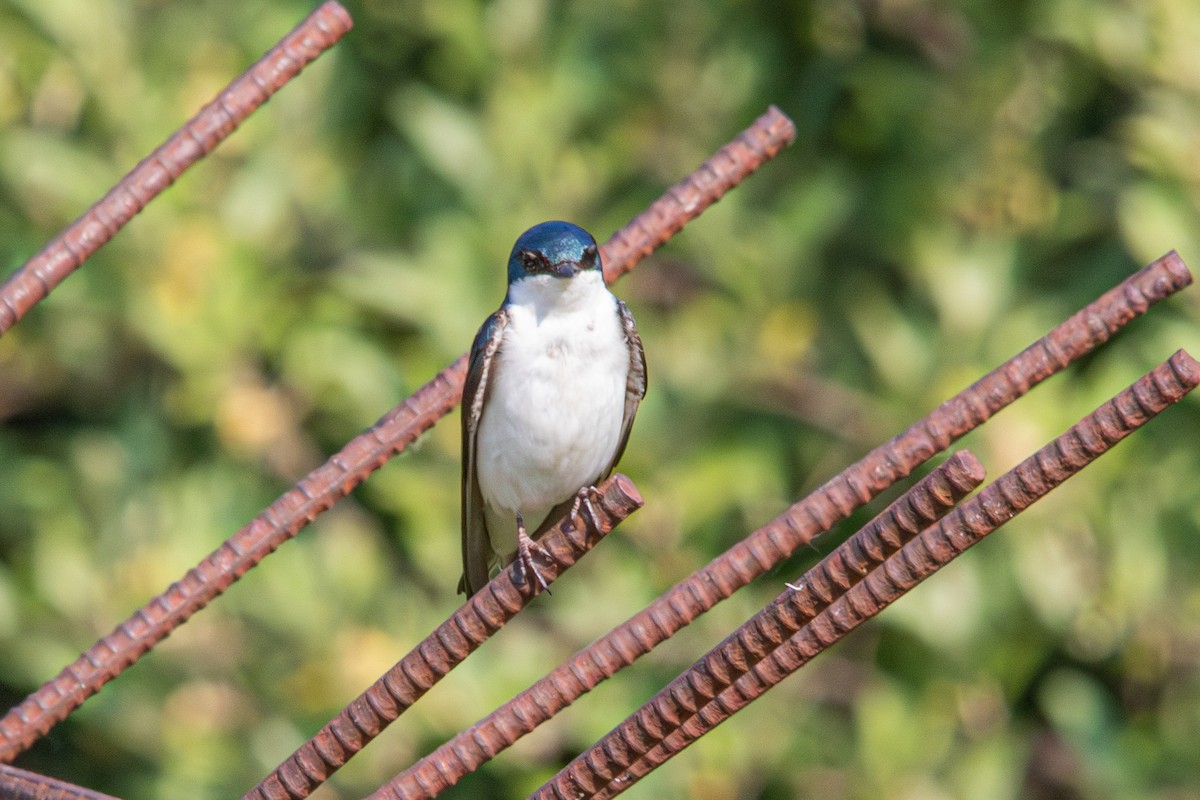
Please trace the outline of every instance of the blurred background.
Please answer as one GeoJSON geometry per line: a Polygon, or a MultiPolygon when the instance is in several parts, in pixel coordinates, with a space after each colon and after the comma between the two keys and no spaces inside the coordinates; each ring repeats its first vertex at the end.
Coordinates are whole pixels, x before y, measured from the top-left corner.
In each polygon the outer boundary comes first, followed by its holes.
{"type": "MultiPolygon", "coordinates": [[[[0,340],[0,706],[15,704],[459,354],[504,294],[504,262],[517,234],[542,219],[569,218],[604,239],[774,103],[797,122],[798,141],[615,287],[638,317],[651,384],[621,468],[637,482],[648,506],[338,774],[318,797],[360,798],[752,530],[1140,267],[1174,248],[1200,268],[1200,6],[1188,0],[681,2],[551,3],[544,0],[346,0],[357,27],[0,340]]],[[[1187,400],[628,793],[639,798],[1200,798],[1200,404],[1187,400]]],[[[459,563],[459,424],[457,411],[59,726],[17,764],[128,798],[236,796],[243,793],[455,608],[459,563]]],[[[298,0],[0,0],[0,267],[9,275],[315,6],[298,0]]],[[[847,524],[754,584],[446,794],[457,798],[525,796],[751,614],[855,527],[847,524]]],[[[997,476],[1182,346],[1200,354],[1200,290],[1189,289],[965,440],[997,476]]]]}

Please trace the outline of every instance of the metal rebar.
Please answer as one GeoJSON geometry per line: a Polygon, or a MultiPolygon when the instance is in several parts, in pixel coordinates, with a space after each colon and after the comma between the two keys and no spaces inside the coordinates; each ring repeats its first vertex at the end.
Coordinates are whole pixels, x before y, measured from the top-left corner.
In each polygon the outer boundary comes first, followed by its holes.
{"type": "Polygon", "coordinates": [[[1200,364],[1181,350],[908,543],[831,604],[825,604],[824,587],[815,581],[786,592],[685,672],[532,795],[536,800],[610,798],[620,793],[879,612],[945,564],[1041,498],[1200,384],[1200,364]],[[746,669],[733,642],[759,656],[746,669]],[[812,609],[827,606],[814,616],[812,609]]]}
{"type": "Polygon", "coordinates": [[[747,671],[918,534],[948,513],[956,503],[984,481],[984,469],[976,457],[968,451],[960,451],[915,485],[810,570],[798,582],[803,591],[789,589],[680,675],[607,737],[607,741],[636,741],[641,755],[747,671]],[[808,602],[796,604],[798,597],[808,602]]]}
{"type": "MultiPolygon", "coordinates": [[[[839,583],[851,585],[862,577],[870,564],[879,562],[922,529],[941,517],[983,480],[983,470],[977,459],[966,450],[954,455],[892,504],[806,575],[804,579],[831,585],[835,597],[839,583]]],[[[375,793],[372,798],[430,796],[437,793],[421,794],[412,789],[415,784],[422,784],[427,792],[440,784],[429,784],[428,780],[436,780],[436,771],[424,776],[411,770],[375,793]]],[[[725,665],[711,665],[703,678],[713,692],[728,685],[729,681],[720,684],[722,671],[729,671],[725,665]]],[[[725,656],[726,660],[753,663],[750,653],[755,647],[726,639],[729,647],[740,650],[735,654],[725,656]]],[[[774,635],[775,642],[786,636],[774,635]]]]}
{"type": "Polygon", "coordinates": [[[0,336],[18,322],[25,314],[107,242],[154,198],[172,184],[186,169],[212,151],[269,98],[351,29],[353,20],[342,6],[332,0],[323,4],[124,177],[113,188],[0,285],[0,336]]]}
{"type": "Polygon", "coordinates": [[[773,105],[750,126],[721,148],[685,179],[674,186],[612,236],[602,247],[601,255],[605,279],[610,284],[633,268],[635,264],[667,241],[688,222],[718,200],[731,189],[793,142],[796,131],[793,122],[773,105]]]}
{"type": "Polygon", "coordinates": [[[0,763],[0,800],[118,800],[118,798],[47,776],[6,765],[0,763]]]}
{"type": "MultiPolygon", "coordinates": [[[[465,354],[281,496],[186,575],[96,643],[77,660],[0,718],[0,763],[9,762],[181,624],[222,593],[240,577],[366,479],[369,474],[401,451],[459,403],[468,360],[465,354]]],[[[640,215],[611,237],[612,242],[640,240],[628,228],[642,230],[654,224],[671,225],[675,231],[713,203],[713,191],[731,189],[792,140],[795,128],[773,108],[737,136],[738,146],[721,148],[729,153],[714,166],[705,166],[666,193],[688,201],[675,204],[659,200],[652,206],[664,209],[650,221],[640,215]]],[[[619,273],[628,272],[648,251],[618,244],[609,254],[619,273]]],[[[666,236],[651,237],[645,241],[665,241],[666,236]]]]}
{"type": "Polygon", "coordinates": [[[441,374],[280,497],[167,590],[158,595],[0,719],[0,762],[10,762],[105,684],[129,666],[317,516],[358,485],[393,453],[401,451],[454,406],[452,379],[460,388],[466,366],[464,356],[451,367],[451,375],[441,374]]]}
{"type": "Polygon", "coordinates": [[[431,798],[440,793],[549,719],[609,677],[647,653],[710,608],[773,567],[923,463],[1041,382],[1099,346],[1149,307],[1191,283],[1192,277],[1174,250],[1133,275],[939,407],[886,444],[881,445],[792,507],[668,590],[647,607],[583,649],[520,694],[395,777],[375,793],[374,797],[431,798]]]}
{"type": "MultiPolygon", "coordinates": [[[[309,795],[459,663],[507,623],[541,591],[536,580],[518,580],[515,562],[464,603],[456,612],[249,792],[245,800],[298,800],[309,795]]],[[[551,582],[593,547],[620,522],[644,504],[634,485],[626,476],[617,474],[601,485],[591,503],[592,512],[580,515],[585,526],[568,517],[537,540],[550,554],[554,562],[540,570],[544,579],[551,582]]]]}

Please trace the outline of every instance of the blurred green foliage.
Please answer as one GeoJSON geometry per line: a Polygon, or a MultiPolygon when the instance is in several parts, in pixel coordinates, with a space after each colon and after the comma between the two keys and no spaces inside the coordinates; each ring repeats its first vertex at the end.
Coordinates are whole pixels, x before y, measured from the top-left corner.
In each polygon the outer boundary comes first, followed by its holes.
{"type": "MultiPolygon", "coordinates": [[[[338,775],[320,797],[359,797],[488,711],[740,537],[1126,276],[1173,247],[1200,267],[1200,7],[1190,0],[682,2],[551,3],[544,0],[365,0],[347,3],[357,27],[0,340],[0,702],[12,705],[191,566],[300,477],[457,356],[503,294],[503,263],[516,234],[543,218],[570,218],[603,239],[774,102],[798,123],[798,142],[619,284],[644,336],[652,384],[621,469],[636,479],[649,505],[338,775]]],[[[1200,405],[1188,400],[629,793],[642,798],[1189,798],[1200,783],[1200,405]]],[[[440,621],[458,603],[458,417],[450,417],[76,713],[17,763],[121,796],[209,798],[241,794],[440,621]]],[[[0,267],[10,273],[310,10],[297,0],[0,0],[0,267]]],[[[450,792],[449,797],[522,797],[801,573],[814,550],[734,598],[450,792]]],[[[1200,290],[1191,289],[967,439],[996,476],[1181,346],[1200,352],[1200,290]]]]}

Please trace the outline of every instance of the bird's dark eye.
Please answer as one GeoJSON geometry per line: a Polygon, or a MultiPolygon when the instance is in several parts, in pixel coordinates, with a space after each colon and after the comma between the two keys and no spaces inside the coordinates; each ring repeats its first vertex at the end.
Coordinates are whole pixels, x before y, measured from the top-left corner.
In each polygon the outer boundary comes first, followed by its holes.
{"type": "Polygon", "coordinates": [[[540,263],[539,254],[533,251],[527,250],[523,250],[519,255],[523,265],[529,269],[535,268],[540,263]]]}
{"type": "Polygon", "coordinates": [[[585,268],[591,268],[595,266],[597,262],[598,251],[596,245],[588,245],[583,251],[580,262],[585,268]]]}

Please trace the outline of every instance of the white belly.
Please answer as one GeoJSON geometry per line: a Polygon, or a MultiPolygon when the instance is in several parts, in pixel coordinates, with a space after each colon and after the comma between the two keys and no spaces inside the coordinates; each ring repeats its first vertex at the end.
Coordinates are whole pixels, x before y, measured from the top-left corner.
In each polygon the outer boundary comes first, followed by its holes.
{"type": "Polygon", "coordinates": [[[493,550],[499,557],[508,558],[515,549],[515,514],[520,512],[531,535],[556,504],[571,498],[582,487],[594,484],[610,464],[618,447],[624,408],[629,355],[613,298],[603,287],[567,312],[557,308],[540,317],[536,306],[510,305],[510,319],[493,370],[487,400],[481,415],[476,444],[476,468],[493,550]]]}

